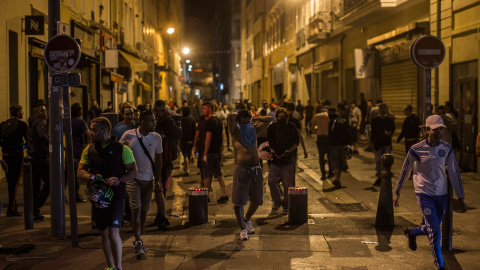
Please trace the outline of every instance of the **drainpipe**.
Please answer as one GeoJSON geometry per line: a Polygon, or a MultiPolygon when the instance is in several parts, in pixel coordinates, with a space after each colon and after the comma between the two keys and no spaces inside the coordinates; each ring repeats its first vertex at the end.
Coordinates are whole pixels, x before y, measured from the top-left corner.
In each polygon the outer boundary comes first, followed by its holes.
{"type": "MultiPolygon", "coordinates": [[[[441,41],[441,1],[437,1],[437,21],[436,26],[437,36],[441,41]]],[[[439,67],[435,68],[435,89],[434,94],[435,92],[435,105],[439,105],[439,67]]]]}
{"type": "Polygon", "coordinates": [[[343,43],[344,39],[346,36],[347,35],[343,34],[340,40],[340,48],[339,67],[339,80],[340,92],[341,96],[340,101],[342,101],[345,96],[344,89],[343,70],[343,43]]]}

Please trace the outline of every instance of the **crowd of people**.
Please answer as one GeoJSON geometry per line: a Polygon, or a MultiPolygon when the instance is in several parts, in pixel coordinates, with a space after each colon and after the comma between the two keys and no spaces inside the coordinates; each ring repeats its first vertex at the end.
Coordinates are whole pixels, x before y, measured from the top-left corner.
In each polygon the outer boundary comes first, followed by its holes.
{"type": "MultiPolygon", "coordinates": [[[[392,151],[392,138],[396,129],[393,115],[386,104],[379,100],[374,105],[361,94],[358,102],[342,102],[334,106],[328,99],[312,105],[310,99],[305,106],[298,100],[296,104],[285,95],[277,102],[263,100],[258,109],[247,100],[235,102],[232,106],[214,101],[192,100],[184,101],[180,107],[174,102],[158,101],[135,106],[130,101],[120,104],[118,117],[111,103],[103,111],[95,100],[84,118],[82,105],[76,103],[71,106],[74,162],[76,173],[76,202],[85,202],[79,191],[79,180],[92,183],[103,179],[112,189],[114,194],[109,204],[92,204],[92,228],[100,230],[107,263],[110,269],[121,269],[122,247],[119,230],[124,223],[132,223],[135,254],[141,258],[147,250],[141,238],[153,195],[157,208],[154,224],[165,230],[170,224],[166,214],[165,200],[170,184],[175,161],[182,155],[184,177],[189,175],[196,156],[201,186],[212,191],[212,179],[217,178],[222,193],[216,203],[224,204],[231,200],[234,205],[234,212],[240,228],[240,240],[248,240],[248,235],[255,232],[251,219],[263,201],[263,171],[268,165],[268,184],[272,199],[271,211],[275,213],[281,208],[284,213],[288,212],[288,187],[294,187],[297,169],[298,147],[302,147],[305,159],[309,156],[304,140],[303,126],[307,138],[316,133],[321,179],[333,178],[334,188],[341,189],[341,173],[348,170],[347,160],[349,156],[359,154],[359,138],[366,144],[365,151],[375,152],[376,186],[381,186],[381,156],[392,151]],[[232,192],[227,191],[222,170],[224,151],[234,151],[235,166],[232,192]],[[242,208],[250,201],[246,214],[242,208]]],[[[413,172],[415,191],[425,218],[425,227],[406,230],[412,250],[416,235],[428,234],[437,267],[444,267],[438,248],[439,241],[438,223],[445,211],[443,197],[437,200],[437,196],[445,196],[443,189],[428,188],[429,184],[438,187],[445,186],[445,168],[447,164],[458,197],[463,201],[464,196],[454,153],[460,143],[455,133],[457,113],[449,101],[445,106],[438,106],[434,119],[428,118],[424,129],[427,139],[421,141],[421,120],[414,114],[412,105],[406,105],[404,111],[406,117],[396,141],[405,140],[406,161],[396,188],[394,202],[396,206],[405,179],[409,178],[415,162],[423,164],[413,172]],[[429,159],[424,167],[422,151],[429,151],[443,159],[429,159]],[[425,213],[436,208],[437,216],[433,219],[425,213]],[[429,173],[444,182],[434,182],[429,173]]],[[[21,216],[15,201],[24,157],[24,147],[32,158],[34,210],[34,220],[43,220],[40,210],[49,195],[49,141],[47,127],[47,110],[43,102],[38,102],[26,124],[23,120],[23,108],[19,105],[11,105],[10,118],[0,124],[0,134],[3,157],[1,164],[7,175],[9,201],[6,217],[21,216]]]]}

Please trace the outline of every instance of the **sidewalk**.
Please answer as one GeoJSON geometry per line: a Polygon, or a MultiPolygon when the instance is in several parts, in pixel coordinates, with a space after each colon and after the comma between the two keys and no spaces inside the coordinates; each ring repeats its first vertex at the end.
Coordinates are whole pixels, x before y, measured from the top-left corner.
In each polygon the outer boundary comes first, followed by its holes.
{"type": "MultiPolygon", "coordinates": [[[[388,231],[377,231],[374,226],[378,201],[378,188],[371,186],[375,179],[374,174],[373,154],[361,152],[349,161],[349,173],[342,173],[342,190],[333,190],[330,180],[321,181],[318,175],[319,171],[314,138],[307,138],[307,148],[312,156],[303,159],[303,150],[300,150],[299,167],[302,171],[297,174],[297,186],[308,186],[309,223],[301,225],[287,225],[287,215],[270,213],[271,204],[268,185],[265,186],[264,204],[254,217],[253,222],[256,232],[247,242],[238,240],[239,229],[233,214],[232,204],[218,205],[214,203],[219,195],[218,182],[214,180],[214,189],[209,206],[209,223],[197,226],[188,226],[188,198],[186,194],[188,188],[199,185],[195,169],[190,177],[178,177],[180,168],[174,172],[173,186],[167,195],[167,205],[173,215],[169,219],[172,225],[168,231],[159,231],[153,226],[147,227],[143,239],[148,248],[147,259],[139,261],[135,258],[132,245],[133,241],[131,227],[127,226],[121,230],[123,244],[123,269],[406,269],[434,269],[427,238],[418,238],[418,250],[414,252],[407,248],[407,238],[402,234],[405,227],[415,226],[422,221],[413,192],[413,185],[410,180],[403,189],[400,208],[395,209],[395,227],[388,231]],[[355,209],[341,208],[346,205],[360,207],[355,209]]],[[[89,204],[79,204],[79,216],[80,248],[72,248],[70,239],[56,240],[51,238],[50,216],[46,215],[45,221],[36,223],[34,230],[24,231],[23,217],[9,218],[0,215],[0,261],[0,269],[102,269],[106,266],[99,233],[90,229],[89,204]],[[31,244],[36,245],[34,250],[23,253],[17,248],[31,244]]],[[[480,245],[477,240],[480,236],[477,224],[480,220],[479,204],[480,198],[480,182],[477,174],[467,173],[462,175],[466,192],[466,201],[470,209],[466,214],[457,213],[459,206],[454,203],[454,214],[453,253],[444,254],[448,269],[480,269],[480,245]]],[[[233,163],[232,159],[226,159],[224,169],[228,194],[231,194],[233,163]]],[[[392,171],[398,176],[404,158],[396,155],[392,171]]],[[[156,210],[153,203],[147,219],[147,226],[152,222],[156,210]]],[[[0,199],[6,201],[5,183],[0,181],[0,199]]],[[[68,215],[66,221],[66,235],[70,234],[68,215]]],[[[229,152],[225,155],[230,158],[233,153],[229,152]]],[[[394,175],[393,185],[397,182],[394,175]]],[[[20,205],[23,199],[19,198],[20,205]]]]}

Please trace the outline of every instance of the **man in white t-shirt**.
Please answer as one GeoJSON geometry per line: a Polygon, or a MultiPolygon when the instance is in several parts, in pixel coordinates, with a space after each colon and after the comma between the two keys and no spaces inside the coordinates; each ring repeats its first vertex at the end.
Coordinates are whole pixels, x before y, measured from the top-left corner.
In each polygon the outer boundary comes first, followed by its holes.
{"type": "Polygon", "coordinates": [[[134,244],[136,257],[140,258],[145,255],[146,250],[141,239],[141,235],[145,225],[147,211],[149,210],[153,189],[158,190],[162,189],[161,181],[162,151],[162,140],[160,135],[154,131],[155,127],[155,117],[151,111],[145,111],[140,116],[140,124],[139,128],[126,131],[120,140],[123,145],[127,145],[132,151],[135,159],[137,161],[138,175],[134,181],[128,182],[127,187],[127,191],[129,196],[132,213],[132,218],[133,230],[135,238],[134,244]]]}

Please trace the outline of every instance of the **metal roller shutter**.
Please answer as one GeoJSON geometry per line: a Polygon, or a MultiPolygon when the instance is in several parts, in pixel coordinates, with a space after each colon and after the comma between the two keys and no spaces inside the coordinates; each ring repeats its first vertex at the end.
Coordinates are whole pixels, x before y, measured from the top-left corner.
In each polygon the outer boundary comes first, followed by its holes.
{"type": "MultiPolygon", "coordinates": [[[[401,131],[402,125],[405,118],[403,111],[404,107],[408,104],[412,105],[414,114],[417,110],[418,76],[418,70],[414,63],[410,60],[403,61],[387,64],[381,66],[381,97],[384,103],[388,105],[390,110],[396,117],[395,123],[396,131],[392,140],[394,142],[401,131]]],[[[400,150],[399,152],[404,153],[404,148],[399,146],[394,146],[394,150],[400,150]]],[[[403,140],[400,144],[403,145],[403,140]]]]}

